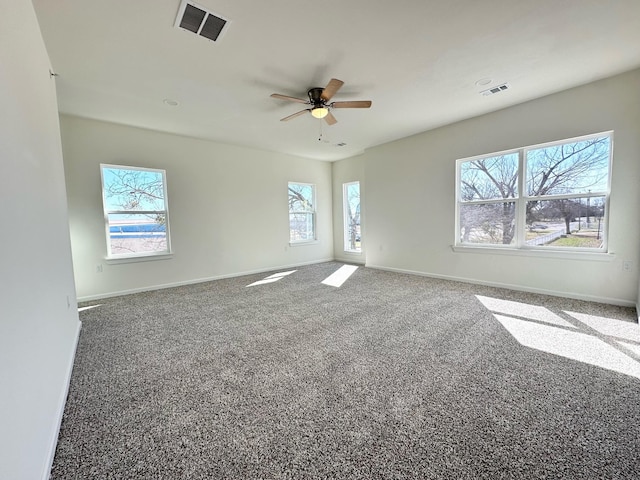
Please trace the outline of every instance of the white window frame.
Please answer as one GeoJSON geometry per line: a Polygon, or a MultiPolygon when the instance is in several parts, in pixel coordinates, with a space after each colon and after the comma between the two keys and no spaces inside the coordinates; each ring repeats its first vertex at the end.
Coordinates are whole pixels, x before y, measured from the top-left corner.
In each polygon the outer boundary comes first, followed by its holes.
{"type": "MultiPolygon", "coordinates": [[[[358,186],[359,198],[361,198],[360,181],[351,181],[343,184],[343,241],[344,251],[347,253],[353,253],[360,254],[362,251],[362,247],[349,248],[351,243],[349,238],[350,230],[349,201],[348,190],[350,186],[356,185],[358,186]]],[[[362,233],[360,229],[360,238],[362,243],[362,233]]],[[[359,201],[359,207],[361,208],[361,201],[359,201]]],[[[361,216],[361,209],[360,213],[361,216]]]]}
{"type": "Polygon", "coordinates": [[[103,207],[105,230],[107,252],[106,259],[116,261],[139,261],[170,257],[172,253],[171,247],[169,221],[169,213],[167,189],[166,172],[164,169],[160,169],[112,164],[100,164],[101,184],[103,207]],[[104,169],[114,169],[130,171],[138,171],[160,173],[162,177],[164,205],[164,209],[160,210],[111,210],[107,208],[107,202],[105,188],[104,169]],[[165,221],[165,229],[166,249],[161,251],[139,252],[120,254],[116,254],[112,253],[111,244],[111,236],[109,220],[109,214],[130,214],[153,215],[164,215],[165,221]]]}
{"type": "MultiPolygon", "coordinates": [[[[316,222],[317,214],[317,202],[316,185],[312,183],[290,181],[287,185],[287,193],[290,194],[290,189],[292,185],[305,186],[311,187],[311,210],[300,210],[292,211],[288,207],[289,243],[292,246],[310,244],[317,242],[317,226],[316,222]],[[291,236],[292,229],[291,228],[291,215],[302,215],[311,215],[311,225],[313,230],[312,239],[292,239],[291,236]]],[[[288,200],[287,204],[289,205],[289,194],[287,200],[288,200]]]]}
{"type": "Polygon", "coordinates": [[[535,145],[459,159],[456,162],[455,229],[454,251],[475,251],[480,252],[490,250],[495,252],[532,254],[555,253],[570,256],[576,254],[586,253],[591,255],[608,253],[608,227],[610,215],[610,198],[614,141],[614,131],[607,131],[599,133],[566,139],[535,145]],[[528,151],[538,149],[579,142],[601,137],[609,137],[609,150],[607,186],[605,191],[590,191],[586,193],[577,193],[557,195],[526,196],[526,155],[528,151]],[[561,247],[526,245],[526,206],[528,201],[536,200],[579,199],[604,197],[605,216],[602,228],[603,242],[600,248],[561,247]],[[518,172],[517,195],[513,198],[482,200],[463,201],[461,197],[461,167],[463,163],[486,158],[490,158],[514,153],[518,154],[518,172]],[[460,216],[460,205],[485,204],[501,204],[506,202],[515,202],[515,241],[512,245],[463,243],[461,239],[460,216]]]}

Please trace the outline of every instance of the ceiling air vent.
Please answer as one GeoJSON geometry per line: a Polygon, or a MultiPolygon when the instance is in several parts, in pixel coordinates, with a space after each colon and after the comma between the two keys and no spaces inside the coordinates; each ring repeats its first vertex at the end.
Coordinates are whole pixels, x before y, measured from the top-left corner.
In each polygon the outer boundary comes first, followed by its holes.
{"type": "Polygon", "coordinates": [[[207,10],[201,6],[193,2],[183,0],[180,5],[176,21],[174,26],[206,38],[212,41],[219,40],[229,22],[228,20],[207,10]]]}
{"type": "Polygon", "coordinates": [[[486,96],[495,94],[506,90],[510,88],[510,85],[507,83],[479,92],[483,95],[486,96]]]}

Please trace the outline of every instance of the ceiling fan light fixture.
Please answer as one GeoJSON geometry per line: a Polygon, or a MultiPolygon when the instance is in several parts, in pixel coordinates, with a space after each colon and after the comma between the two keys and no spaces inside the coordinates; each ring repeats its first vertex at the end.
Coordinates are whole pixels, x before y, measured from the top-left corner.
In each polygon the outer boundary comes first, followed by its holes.
{"type": "Polygon", "coordinates": [[[329,112],[328,108],[324,107],[316,107],[311,110],[311,112],[312,116],[319,119],[325,118],[329,112]]]}
{"type": "Polygon", "coordinates": [[[332,111],[335,108],[370,108],[372,103],[370,100],[362,101],[345,101],[331,102],[331,99],[342,86],[344,82],[340,80],[333,78],[329,82],[325,88],[316,87],[312,88],[307,91],[308,100],[304,99],[276,93],[271,94],[272,98],[290,101],[304,104],[310,107],[280,119],[282,121],[287,121],[291,119],[310,112],[314,118],[320,119],[324,119],[328,125],[333,125],[337,123],[337,119],[333,116],[332,111]]]}

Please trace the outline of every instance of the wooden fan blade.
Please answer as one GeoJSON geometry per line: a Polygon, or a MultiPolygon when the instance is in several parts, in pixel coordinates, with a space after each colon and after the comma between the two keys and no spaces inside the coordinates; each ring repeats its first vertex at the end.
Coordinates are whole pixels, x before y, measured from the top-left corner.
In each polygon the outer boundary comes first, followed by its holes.
{"type": "Polygon", "coordinates": [[[305,109],[283,118],[282,117],[281,121],[287,121],[296,117],[304,114],[311,111],[310,109],[305,109]]]}
{"type": "Polygon", "coordinates": [[[339,102],[333,102],[330,107],[337,108],[370,108],[373,102],[370,101],[343,101],[339,102]]]}
{"type": "Polygon", "coordinates": [[[331,99],[335,94],[342,86],[344,83],[343,81],[336,79],[331,79],[327,85],[322,92],[321,97],[325,102],[331,99]]]}
{"type": "Polygon", "coordinates": [[[327,124],[329,125],[333,125],[338,122],[337,121],[337,120],[330,111],[324,118],[327,124]]]}
{"type": "Polygon", "coordinates": [[[271,97],[274,98],[302,103],[309,103],[308,100],[298,98],[284,95],[275,93],[271,94],[271,97]]]}

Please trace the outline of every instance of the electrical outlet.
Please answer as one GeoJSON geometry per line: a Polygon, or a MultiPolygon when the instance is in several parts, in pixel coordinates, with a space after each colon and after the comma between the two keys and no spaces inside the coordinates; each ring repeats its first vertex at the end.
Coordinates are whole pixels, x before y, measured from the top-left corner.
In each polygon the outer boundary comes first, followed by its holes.
{"type": "Polygon", "coordinates": [[[98,264],[96,267],[96,273],[102,273],[103,271],[103,266],[102,264],[98,264]]]}
{"type": "Polygon", "coordinates": [[[622,265],[623,271],[630,272],[632,271],[632,261],[628,260],[624,260],[622,265]]]}

